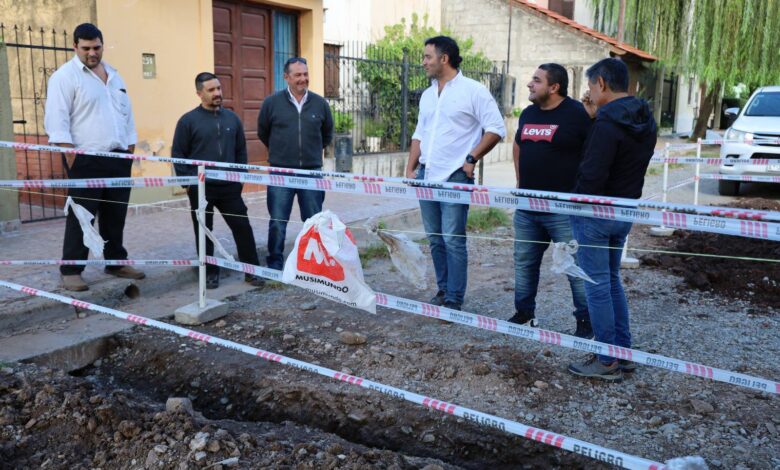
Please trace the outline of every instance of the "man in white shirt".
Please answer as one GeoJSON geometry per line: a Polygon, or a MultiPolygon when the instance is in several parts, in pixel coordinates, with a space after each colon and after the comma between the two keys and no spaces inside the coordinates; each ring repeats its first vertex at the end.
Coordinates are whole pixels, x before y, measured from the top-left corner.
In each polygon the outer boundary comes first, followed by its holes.
{"type": "MultiPolygon", "coordinates": [[[[474,170],[476,162],[491,150],[506,134],[503,119],[491,94],[483,85],[462,75],[458,68],[462,59],[456,42],[446,35],[426,39],[423,66],[432,84],[421,97],[417,127],[412,137],[411,147],[406,169],[407,178],[435,182],[474,183],[474,170]]],[[[430,303],[460,310],[463,302],[467,281],[467,269],[466,224],[469,205],[428,201],[420,201],[422,219],[430,242],[438,289],[430,303]]]]}
{"type": "MultiPolygon", "coordinates": [[[[125,84],[115,69],[102,61],[103,37],[99,29],[88,22],[76,27],[73,37],[75,57],[60,67],[48,81],[44,123],[50,144],[65,147],[74,147],[88,150],[133,153],[137,138],[132,111],[125,84]]],[[[127,260],[127,252],[123,246],[123,232],[131,188],[70,188],[67,195],[98,218],[100,236],[106,241],[104,248],[104,259],[127,260]]],[[[72,179],[130,177],[132,160],[69,154],[62,157],[68,177],[72,179]]],[[[83,234],[77,218],[71,210],[67,218],[62,259],[86,260],[90,251],[83,243],[83,234]]],[[[74,291],[83,291],[89,288],[80,276],[85,266],[60,266],[64,288],[74,291]]],[[[144,279],[144,273],[127,266],[107,266],[104,271],[119,278],[144,279]]]]}

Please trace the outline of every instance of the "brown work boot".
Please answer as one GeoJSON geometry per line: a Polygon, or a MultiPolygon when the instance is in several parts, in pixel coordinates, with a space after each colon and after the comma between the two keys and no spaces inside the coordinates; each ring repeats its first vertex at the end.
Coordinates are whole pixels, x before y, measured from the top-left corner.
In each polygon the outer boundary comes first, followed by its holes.
{"type": "Polygon", "coordinates": [[[121,278],[134,279],[144,279],[146,274],[129,266],[123,266],[118,269],[110,269],[113,267],[107,266],[104,270],[105,273],[114,276],[121,278]]]}
{"type": "Polygon", "coordinates": [[[88,285],[84,282],[80,274],[75,274],[71,275],[62,275],[62,284],[65,289],[71,291],[85,291],[89,289],[88,285]]]}

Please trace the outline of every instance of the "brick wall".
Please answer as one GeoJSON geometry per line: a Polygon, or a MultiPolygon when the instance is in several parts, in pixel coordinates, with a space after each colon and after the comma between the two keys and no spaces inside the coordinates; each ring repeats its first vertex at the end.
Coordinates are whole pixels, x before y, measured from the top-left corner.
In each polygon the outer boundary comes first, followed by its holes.
{"type": "MultiPolygon", "coordinates": [[[[15,150],[17,174],[17,180],[56,179],[65,179],[61,155],[49,152],[24,150],[15,150]]],[[[20,193],[20,202],[34,206],[45,206],[49,208],[64,208],[66,189],[41,189],[30,192],[20,193]]],[[[15,134],[13,139],[17,142],[44,145],[48,145],[48,139],[46,135],[40,136],[15,134]]]]}

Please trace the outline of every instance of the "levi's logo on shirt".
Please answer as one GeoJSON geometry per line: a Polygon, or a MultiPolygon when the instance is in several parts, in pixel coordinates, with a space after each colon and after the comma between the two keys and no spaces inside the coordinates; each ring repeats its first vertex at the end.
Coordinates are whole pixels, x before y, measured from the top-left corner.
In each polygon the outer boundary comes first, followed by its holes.
{"type": "Polygon", "coordinates": [[[534,142],[543,141],[551,142],[556,131],[559,126],[551,124],[524,124],[521,136],[521,141],[529,140],[534,142]]]}

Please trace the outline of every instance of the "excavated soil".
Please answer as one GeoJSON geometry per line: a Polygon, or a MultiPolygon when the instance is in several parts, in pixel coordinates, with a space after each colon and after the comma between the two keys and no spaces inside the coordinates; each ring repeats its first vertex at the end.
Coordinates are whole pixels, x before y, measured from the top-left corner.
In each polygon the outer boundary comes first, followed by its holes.
{"type": "MultiPolygon", "coordinates": [[[[641,258],[645,264],[667,270],[684,278],[686,286],[695,289],[716,292],[732,298],[748,300],[758,307],[780,307],[780,243],[774,241],[745,238],[701,232],[676,231],[672,237],[659,243],[659,247],[676,252],[715,255],[711,257],[656,254],[645,255],[641,258]]],[[[752,198],[746,198],[729,205],[730,207],[780,212],[780,201],[752,198]]]]}
{"type": "MultiPolygon", "coordinates": [[[[70,375],[29,365],[0,365],[0,468],[149,469],[298,468],[399,469],[609,468],[605,464],[505,433],[488,423],[479,424],[421,407],[388,394],[359,388],[302,370],[151,329],[138,327],[116,337],[109,353],[89,367],[70,375]],[[166,411],[166,401],[173,396],[191,400],[193,411],[166,411]]],[[[198,326],[195,330],[611,448],[657,461],[691,455],[701,455],[712,469],[780,469],[780,399],[775,395],[644,366],[617,385],[568,375],[566,365],[583,353],[382,308],[374,315],[339,305],[290,286],[271,285],[230,299],[230,312],[224,319],[198,326]]],[[[699,262],[700,272],[736,272],[732,262],[685,256],[681,264],[623,271],[631,313],[635,348],[774,380],[780,380],[780,318],[761,302],[772,300],[754,287],[754,295],[740,296],[740,289],[689,289],[682,269],[699,262]]],[[[469,240],[470,274],[465,310],[500,319],[511,317],[514,280],[509,227],[469,240]]],[[[549,272],[549,258],[543,263],[536,314],[543,328],[572,333],[571,299],[566,279],[549,272]]],[[[365,280],[377,291],[422,300],[430,299],[433,289],[410,286],[385,258],[368,261],[365,280]]],[[[636,226],[630,240],[634,248],[664,247],[680,251],[727,247],[733,256],[735,241],[752,246],[752,241],[731,237],[726,244],[711,240],[692,245],[700,233],[663,241],[647,236],[647,227],[636,226]]],[[[751,256],[777,259],[776,244],[751,247],[751,256]]],[[[780,282],[776,271],[761,264],[765,277],[780,282]]]]}

